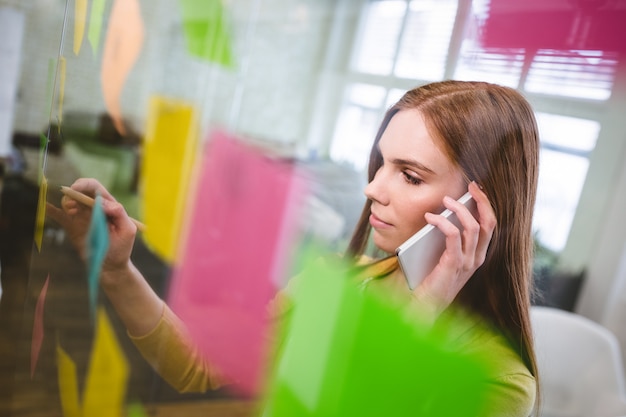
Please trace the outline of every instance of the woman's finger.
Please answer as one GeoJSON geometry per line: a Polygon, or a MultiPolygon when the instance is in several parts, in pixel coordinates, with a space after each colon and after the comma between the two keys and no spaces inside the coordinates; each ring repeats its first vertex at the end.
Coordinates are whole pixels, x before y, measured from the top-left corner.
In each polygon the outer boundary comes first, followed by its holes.
{"type": "Polygon", "coordinates": [[[107,200],[116,201],[114,197],[110,193],[99,181],[93,178],[78,178],[71,186],[71,188],[82,193],[90,196],[95,198],[96,195],[100,195],[107,200]]]}
{"type": "Polygon", "coordinates": [[[476,251],[476,256],[477,262],[482,263],[486,257],[486,254],[497,223],[495,213],[485,193],[480,189],[476,183],[472,182],[469,187],[469,190],[477,204],[478,218],[480,229],[476,251]]]}

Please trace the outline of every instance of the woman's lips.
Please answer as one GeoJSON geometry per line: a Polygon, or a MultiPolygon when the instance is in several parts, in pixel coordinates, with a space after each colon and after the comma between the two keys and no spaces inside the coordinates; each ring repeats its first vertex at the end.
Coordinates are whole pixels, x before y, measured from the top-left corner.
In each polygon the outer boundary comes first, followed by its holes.
{"type": "Polygon", "coordinates": [[[369,221],[372,227],[380,229],[381,228],[388,228],[392,226],[391,224],[385,222],[372,213],[369,218],[369,221]]]}

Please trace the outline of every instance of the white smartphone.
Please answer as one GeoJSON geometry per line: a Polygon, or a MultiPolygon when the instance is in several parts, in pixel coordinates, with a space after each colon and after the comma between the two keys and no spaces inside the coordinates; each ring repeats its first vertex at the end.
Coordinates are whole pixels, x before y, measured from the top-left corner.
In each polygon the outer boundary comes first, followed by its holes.
{"type": "MultiPolygon", "coordinates": [[[[435,226],[428,224],[415,234],[396,249],[396,253],[401,269],[407,280],[408,285],[411,290],[418,286],[425,277],[434,269],[445,249],[445,235],[435,226]]],[[[476,204],[469,191],[457,200],[467,207],[474,216],[476,216],[476,204]]],[[[462,226],[456,214],[449,209],[445,209],[441,214],[462,230],[462,226]]]]}

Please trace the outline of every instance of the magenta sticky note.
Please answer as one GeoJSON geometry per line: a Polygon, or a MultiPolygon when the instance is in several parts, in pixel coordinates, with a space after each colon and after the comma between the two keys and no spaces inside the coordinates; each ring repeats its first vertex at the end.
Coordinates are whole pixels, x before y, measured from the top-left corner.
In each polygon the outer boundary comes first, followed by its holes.
{"type": "Polygon", "coordinates": [[[253,394],[260,388],[268,328],[266,318],[267,303],[274,295],[286,266],[289,243],[294,236],[299,204],[305,192],[305,185],[293,164],[271,158],[225,132],[217,131],[212,134],[203,152],[195,184],[195,191],[188,200],[188,212],[184,229],[185,240],[172,276],[168,300],[173,310],[185,323],[193,339],[206,359],[217,367],[242,393],[253,394]]]}
{"type": "Polygon", "coordinates": [[[44,307],[49,281],[49,275],[48,275],[37,300],[35,311],[32,335],[31,344],[31,365],[30,374],[32,379],[34,375],[44,337],[44,332],[43,319],[44,307]]]}
{"type": "Polygon", "coordinates": [[[487,48],[523,48],[530,50],[550,49],[563,51],[578,50],[585,50],[626,53],[626,45],[624,41],[626,34],[624,22],[626,18],[626,10],[619,2],[603,4],[596,2],[579,2],[564,0],[527,0],[523,2],[514,2],[507,0],[491,0],[483,29],[483,45],[487,48]]]}

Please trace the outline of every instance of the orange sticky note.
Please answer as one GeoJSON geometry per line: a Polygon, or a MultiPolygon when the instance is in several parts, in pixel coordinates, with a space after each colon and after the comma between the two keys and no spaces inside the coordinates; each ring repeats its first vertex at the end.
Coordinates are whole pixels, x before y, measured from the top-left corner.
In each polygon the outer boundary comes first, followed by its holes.
{"type": "Polygon", "coordinates": [[[144,27],[141,15],[140,5],[137,0],[115,0],[112,8],[103,55],[101,78],[105,105],[118,132],[124,136],[125,130],[122,120],[122,114],[120,104],[120,96],[127,77],[140,53],[144,37],[144,27]]]}
{"type": "Polygon", "coordinates": [[[35,231],[35,236],[34,240],[38,251],[40,251],[42,242],[44,225],[45,219],[45,215],[47,192],[47,186],[48,184],[45,175],[42,175],[41,183],[39,193],[38,205],[37,209],[35,231]]]}
{"type": "Polygon", "coordinates": [[[56,353],[58,374],[58,382],[61,404],[64,417],[82,417],[79,403],[77,375],[75,362],[72,359],[64,350],[57,341],[56,353]]]}
{"type": "Polygon", "coordinates": [[[156,96],[150,99],[145,139],[143,145],[141,173],[142,185],[141,202],[142,218],[147,225],[143,238],[150,248],[163,259],[170,263],[174,262],[178,247],[182,217],[185,211],[190,178],[198,144],[197,112],[192,103],[156,96]],[[169,169],[163,169],[164,163],[169,169]]]}
{"type": "Polygon", "coordinates": [[[32,379],[35,371],[44,337],[43,317],[45,300],[49,282],[49,275],[48,275],[38,298],[36,306],[33,327],[31,343],[31,366],[30,373],[32,379]]]}
{"type": "Polygon", "coordinates": [[[86,22],[87,8],[87,0],[75,0],[74,30],[73,52],[77,55],[79,54],[83,40],[86,22]]]}
{"type": "Polygon", "coordinates": [[[100,306],[97,315],[96,332],[86,379],[83,398],[83,416],[96,417],[123,416],[124,402],[129,371],[126,359],[116,337],[105,310],[100,306]]]}

